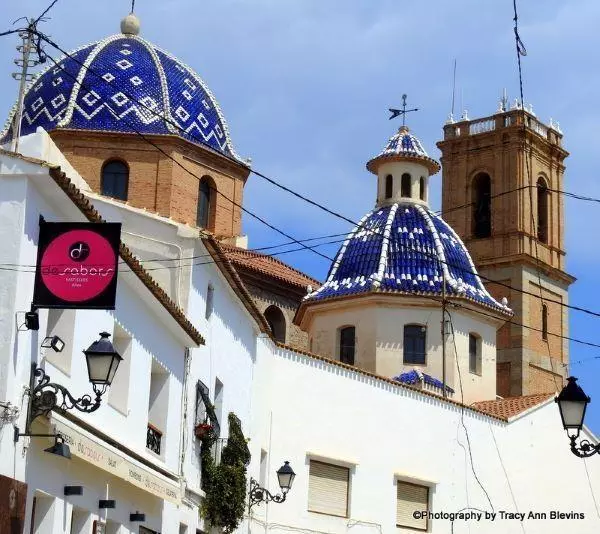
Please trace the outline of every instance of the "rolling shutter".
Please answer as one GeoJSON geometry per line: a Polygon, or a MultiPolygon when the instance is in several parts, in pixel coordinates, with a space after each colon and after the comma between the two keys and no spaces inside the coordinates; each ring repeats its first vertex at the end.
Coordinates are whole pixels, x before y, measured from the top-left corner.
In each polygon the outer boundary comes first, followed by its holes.
{"type": "Polygon", "coordinates": [[[413,515],[415,511],[424,511],[428,510],[429,488],[425,486],[421,486],[409,483],[397,481],[397,515],[396,522],[397,526],[409,527],[414,529],[427,530],[427,518],[415,519],[413,515]]]}
{"type": "Polygon", "coordinates": [[[348,507],[349,469],[347,468],[312,460],[310,461],[309,484],[308,509],[309,511],[344,517],[347,517],[348,507]]]}

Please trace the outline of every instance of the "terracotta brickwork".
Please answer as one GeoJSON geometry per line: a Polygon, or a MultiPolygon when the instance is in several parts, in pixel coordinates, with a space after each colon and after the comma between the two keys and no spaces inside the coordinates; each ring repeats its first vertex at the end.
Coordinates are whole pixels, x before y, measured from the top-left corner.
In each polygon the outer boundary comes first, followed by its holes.
{"type": "Polygon", "coordinates": [[[538,181],[542,180],[548,190],[563,190],[564,159],[569,155],[562,147],[562,135],[541,123],[531,114],[517,109],[485,118],[445,125],[444,140],[438,143],[442,156],[443,178],[442,215],[466,243],[486,286],[495,298],[507,297],[515,318],[500,328],[497,335],[498,387],[497,393],[502,396],[512,396],[549,391],[554,391],[554,374],[561,382],[569,358],[567,342],[551,334],[568,335],[568,310],[557,303],[543,301],[548,307],[548,341],[542,339],[542,310],[541,292],[544,299],[568,303],[568,287],[574,280],[565,270],[564,229],[564,202],[562,196],[551,191],[547,195],[547,236],[539,235],[538,200],[538,181]],[[490,177],[490,234],[486,237],[476,237],[476,178],[483,174],[490,177]]]}
{"type": "Polygon", "coordinates": [[[211,205],[208,229],[220,238],[241,235],[241,219],[244,185],[249,173],[249,169],[218,154],[174,136],[147,136],[160,150],[135,135],[59,130],[50,132],[53,140],[76,170],[83,176],[94,191],[100,193],[102,168],[105,162],[115,159],[126,163],[129,169],[128,203],[136,207],[143,208],[192,226],[196,226],[199,191],[199,179],[206,177],[211,185],[211,205]]]}

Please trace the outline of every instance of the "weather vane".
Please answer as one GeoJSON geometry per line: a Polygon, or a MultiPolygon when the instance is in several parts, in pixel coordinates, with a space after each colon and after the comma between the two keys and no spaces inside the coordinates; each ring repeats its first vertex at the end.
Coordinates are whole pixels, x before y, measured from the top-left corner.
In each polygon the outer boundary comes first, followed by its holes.
{"type": "Polygon", "coordinates": [[[418,111],[419,108],[410,109],[406,110],[406,103],[407,95],[403,93],[402,98],[402,110],[398,109],[388,108],[392,115],[388,118],[391,120],[401,115],[402,115],[403,126],[405,126],[405,122],[406,114],[410,112],[418,111]]]}

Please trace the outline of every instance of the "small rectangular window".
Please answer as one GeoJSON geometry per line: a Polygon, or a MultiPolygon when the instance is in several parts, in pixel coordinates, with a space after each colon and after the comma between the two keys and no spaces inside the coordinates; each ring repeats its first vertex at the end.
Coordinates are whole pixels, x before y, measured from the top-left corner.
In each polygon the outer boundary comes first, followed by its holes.
{"type": "Polygon", "coordinates": [[[404,325],[404,336],[403,359],[404,364],[426,365],[426,327],[421,325],[404,325]]]}
{"type": "Polygon", "coordinates": [[[308,511],[343,517],[348,517],[349,484],[350,472],[348,468],[313,460],[311,460],[309,471],[309,484],[308,511]]]}
{"type": "Polygon", "coordinates": [[[428,527],[427,517],[415,519],[415,511],[421,512],[429,510],[429,487],[401,481],[397,481],[397,488],[396,525],[399,527],[405,527],[419,530],[426,531],[428,527]]]}
{"type": "Polygon", "coordinates": [[[546,304],[542,304],[542,339],[547,341],[548,337],[548,308],[546,304]]]}
{"type": "Polygon", "coordinates": [[[473,334],[469,334],[469,372],[476,374],[481,374],[481,364],[482,360],[481,349],[481,339],[477,336],[473,334]]]}
{"type": "Polygon", "coordinates": [[[339,360],[344,363],[351,365],[354,365],[355,359],[355,327],[351,326],[340,329],[339,340],[339,360]]]}

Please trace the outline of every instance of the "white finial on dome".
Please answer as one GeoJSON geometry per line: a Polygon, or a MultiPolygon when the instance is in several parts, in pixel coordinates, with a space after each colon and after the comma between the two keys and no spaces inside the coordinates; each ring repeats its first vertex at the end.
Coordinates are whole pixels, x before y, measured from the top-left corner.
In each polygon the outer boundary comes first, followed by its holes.
{"type": "Polygon", "coordinates": [[[128,35],[138,35],[140,31],[140,22],[136,15],[132,12],[122,19],[120,27],[123,34],[128,35]]]}
{"type": "Polygon", "coordinates": [[[508,307],[508,301],[507,297],[502,297],[501,302],[502,306],[507,307],[508,307]]]}

